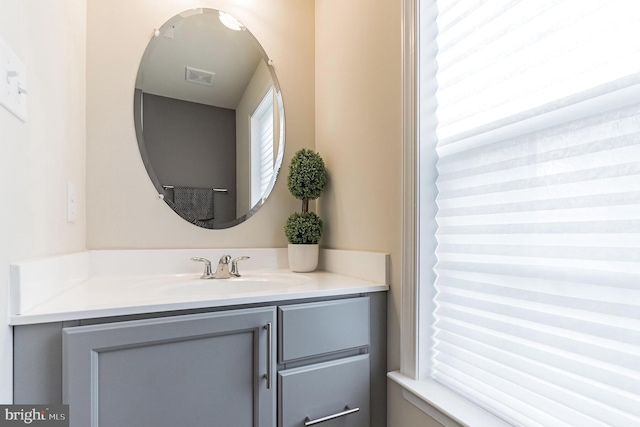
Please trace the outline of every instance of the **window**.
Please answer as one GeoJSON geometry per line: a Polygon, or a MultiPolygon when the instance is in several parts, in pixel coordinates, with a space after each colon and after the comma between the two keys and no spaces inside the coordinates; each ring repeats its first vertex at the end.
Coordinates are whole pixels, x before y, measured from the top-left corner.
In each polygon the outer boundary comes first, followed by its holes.
{"type": "Polygon", "coordinates": [[[418,341],[412,347],[418,356],[403,365],[403,371],[413,379],[435,383],[514,426],[640,426],[640,21],[640,4],[630,1],[598,0],[490,1],[419,1],[418,86],[416,176],[418,242],[414,260],[418,285],[410,299],[415,306],[415,332],[404,342],[418,341]]]}
{"type": "Polygon", "coordinates": [[[251,138],[252,142],[251,159],[252,159],[251,206],[255,206],[259,203],[273,179],[274,172],[274,92],[273,86],[264,97],[251,117],[251,138]],[[260,171],[256,175],[252,171],[260,171]]]}

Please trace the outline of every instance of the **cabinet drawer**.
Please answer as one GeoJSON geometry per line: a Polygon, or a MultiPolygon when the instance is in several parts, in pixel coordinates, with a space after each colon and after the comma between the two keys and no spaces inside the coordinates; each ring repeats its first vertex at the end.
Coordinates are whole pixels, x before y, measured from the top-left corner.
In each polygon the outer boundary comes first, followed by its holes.
{"type": "Polygon", "coordinates": [[[316,355],[324,354],[342,350],[369,346],[369,296],[350,299],[279,307],[280,342],[279,357],[281,363],[316,355]]]}
{"type": "Polygon", "coordinates": [[[280,371],[278,375],[280,396],[279,415],[279,427],[299,427],[307,425],[320,425],[324,427],[369,427],[370,423],[369,398],[369,355],[361,355],[334,361],[316,364],[304,367],[280,371]]]}

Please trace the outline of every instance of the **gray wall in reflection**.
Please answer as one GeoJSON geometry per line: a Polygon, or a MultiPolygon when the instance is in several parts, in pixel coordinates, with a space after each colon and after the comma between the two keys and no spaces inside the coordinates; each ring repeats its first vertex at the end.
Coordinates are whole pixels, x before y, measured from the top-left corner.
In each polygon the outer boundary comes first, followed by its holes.
{"type": "Polygon", "coordinates": [[[236,127],[235,110],[221,108],[158,96],[144,93],[143,105],[144,139],[148,159],[160,184],[165,185],[211,188],[227,188],[229,193],[216,193],[214,197],[215,223],[232,221],[236,219],[236,127]]]}

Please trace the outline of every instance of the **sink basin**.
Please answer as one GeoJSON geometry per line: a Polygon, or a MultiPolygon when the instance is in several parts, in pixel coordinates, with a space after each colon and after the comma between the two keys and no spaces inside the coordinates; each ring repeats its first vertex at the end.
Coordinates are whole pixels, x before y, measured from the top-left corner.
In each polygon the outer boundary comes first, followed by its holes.
{"type": "Polygon", "coordinates": [[[263,273],[250,273],[244,274],[240,277],[234,277],[227,279],[201,279],[190,276],[169,285],[163,286],[162,292],[171,295],[194,295],[192,294],[204,295],[208,294],[215,295],[224,295],[246,293],[267,293],[303,285],[311,279],[307,276],[291,273],[277,273],[265,272],[263,273]]]}

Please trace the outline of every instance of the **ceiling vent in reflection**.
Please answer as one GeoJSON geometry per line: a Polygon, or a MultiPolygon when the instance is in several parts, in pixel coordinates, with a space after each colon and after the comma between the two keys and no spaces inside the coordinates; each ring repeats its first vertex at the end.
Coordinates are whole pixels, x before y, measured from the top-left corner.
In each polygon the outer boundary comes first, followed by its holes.
{"type": "Polygon", "coordinates": [[[190,82],[205,85],[212,86],[215,73],[207,71],[197,69],[190,67],[186,67],[186,80],[190,82]]]}

